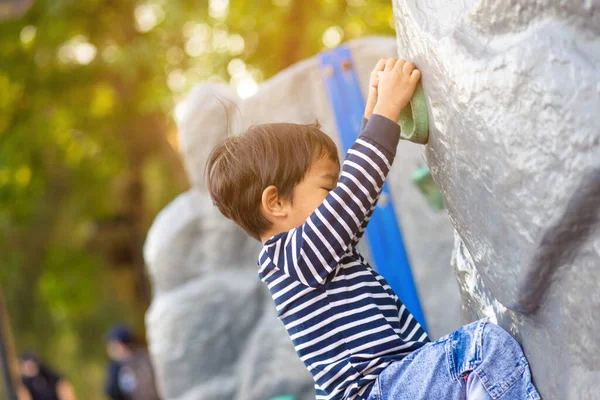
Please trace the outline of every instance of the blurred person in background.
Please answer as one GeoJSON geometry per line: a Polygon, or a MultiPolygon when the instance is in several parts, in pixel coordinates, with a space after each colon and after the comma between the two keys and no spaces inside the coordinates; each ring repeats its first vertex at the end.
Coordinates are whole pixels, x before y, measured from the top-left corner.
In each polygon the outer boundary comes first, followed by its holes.
{"type": "Polygon", "coordinates": [[[22,382],[28,393],[31,400],[77,400],[73,386],[66,379],[50,369],[41,362],[38,356],[30,352],[25,352],[20,355],[19,361],[20,373],[22,382]]]}
{"type": "Polygon", "coordinates": [[[118,326],[111,329],[107,335],[107,352],[110,358],[107,370],[107,376],[105,392],[111,400],[161,400],[156,389],[153,368],[147,351],[143,347],[136,344],[134,337],[130,330],[122,326],[118,326]]]}

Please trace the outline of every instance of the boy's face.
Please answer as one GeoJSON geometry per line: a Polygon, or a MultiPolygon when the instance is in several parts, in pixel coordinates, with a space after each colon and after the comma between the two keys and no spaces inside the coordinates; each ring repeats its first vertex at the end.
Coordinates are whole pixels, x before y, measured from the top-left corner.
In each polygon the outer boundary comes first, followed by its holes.
{"type": "Polygon", "coordinates": [[[301,182],[294,187],[291,201],[287,201],[285,206],[288,213],[285,230],[289,230],[301,226],[306,220],[321,204],[329,192],[335,188],[338,180],[340,169],[337,163],[325,157],[321,157],[314,160],[301,182]]]}

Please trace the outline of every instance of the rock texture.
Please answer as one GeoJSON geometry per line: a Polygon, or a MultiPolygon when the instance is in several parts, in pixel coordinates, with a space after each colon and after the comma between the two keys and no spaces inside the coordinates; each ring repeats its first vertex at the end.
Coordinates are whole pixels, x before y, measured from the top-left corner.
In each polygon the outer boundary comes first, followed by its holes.
{"type": "Polygon", "coordinates": [[[439,0],[394,0],[399,55],[415,62],[423,73],[423,84],[429,105],[431,137],[426,154],[435,179],[444,196],[456,233],[454,261],[468,319],[489,315],[519,339],[531,363],[534,378],[544,398],[557,399],[597,398],[600,388],[600,342],[594,337],[599,328],[600,295],[597,290],[600,279],[600,206],[600,1],[524,0],[505,1],[489,0],[444,1],[439,0]]]}
{"type": "MultiPolygon", "coordinates": [[[[237,134],[251,124],[282,121],[304,123],[320,121],[323,129],[339,144],[334,118],[326,96],[316,59],[309,59],[286,70],[263,84],[255,96],[242,101],[225,86],[209,84],[199,85],[190,93],[180,125],[181,151],[193,189],[179,196],[160,213],[148,234],[145,255],[154,290],[153,302],[146,318],[150,351],[155,365],[160,389],[166,400],[230,399],[241,400],[265,400],[277,395],[294,394],[301,400],[314,399],[313,380],[297,357],[282,325],[277,319],[268,291],[257,277],[256,259],[260,245],[246,236],[231,222],[222,217],[213,205],[206,191],[203,172],[207,157],[215,143],[230,134],[237,134]]],[[[461,325],[459,291],[449,263],[453,244],[453,231],[446,214],[433,212],[408,177],[412,169],[423,164],[422,147],[402,142],[389,180],[431,335],[437,337],[461,325]]],[[[380,57],[396,55],[396,41],[390,38],[367,38],[350,43],[356,69],[365,89],[370,71],[380,57]]]]}

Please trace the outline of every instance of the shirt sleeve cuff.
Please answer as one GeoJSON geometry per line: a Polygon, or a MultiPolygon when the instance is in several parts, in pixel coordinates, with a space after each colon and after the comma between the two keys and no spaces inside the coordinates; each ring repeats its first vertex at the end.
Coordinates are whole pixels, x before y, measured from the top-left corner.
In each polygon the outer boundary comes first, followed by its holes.
{"type": "Polygon", "coordinates": [[[387,118],[377,114],[372,114],[360,136],[367,138],[376,143],[389,152],[392,156],[396,154],[396,150],[400,137],[400,126],[395,122],[387,118]]]}
{"type": "Polygon", "coordinates": [[[363,132],[369,120],[365,117],[363,117],[363,119],[360,131],[363,132]]]}

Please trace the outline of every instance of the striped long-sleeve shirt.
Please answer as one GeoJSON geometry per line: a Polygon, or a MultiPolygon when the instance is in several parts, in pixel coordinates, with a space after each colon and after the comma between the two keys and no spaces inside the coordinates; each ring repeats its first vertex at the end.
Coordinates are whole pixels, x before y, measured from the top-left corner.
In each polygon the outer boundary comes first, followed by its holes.
{"type": "Polygon", "coordinates": [[[399,360],[429,341],[427,335],[382,277],[375,272],[355,249],[373,211],[394,157],[399,138],[399,125],[384,117],[373,115],[346,157],[336,186],[302,226],[274,236],[266,241],[259,256],[259,277],[268,285],[280,319],[285,326],[299,356],[314,377],[317,399],[366,399],[380,372],[392,362],[399,360]]]}

